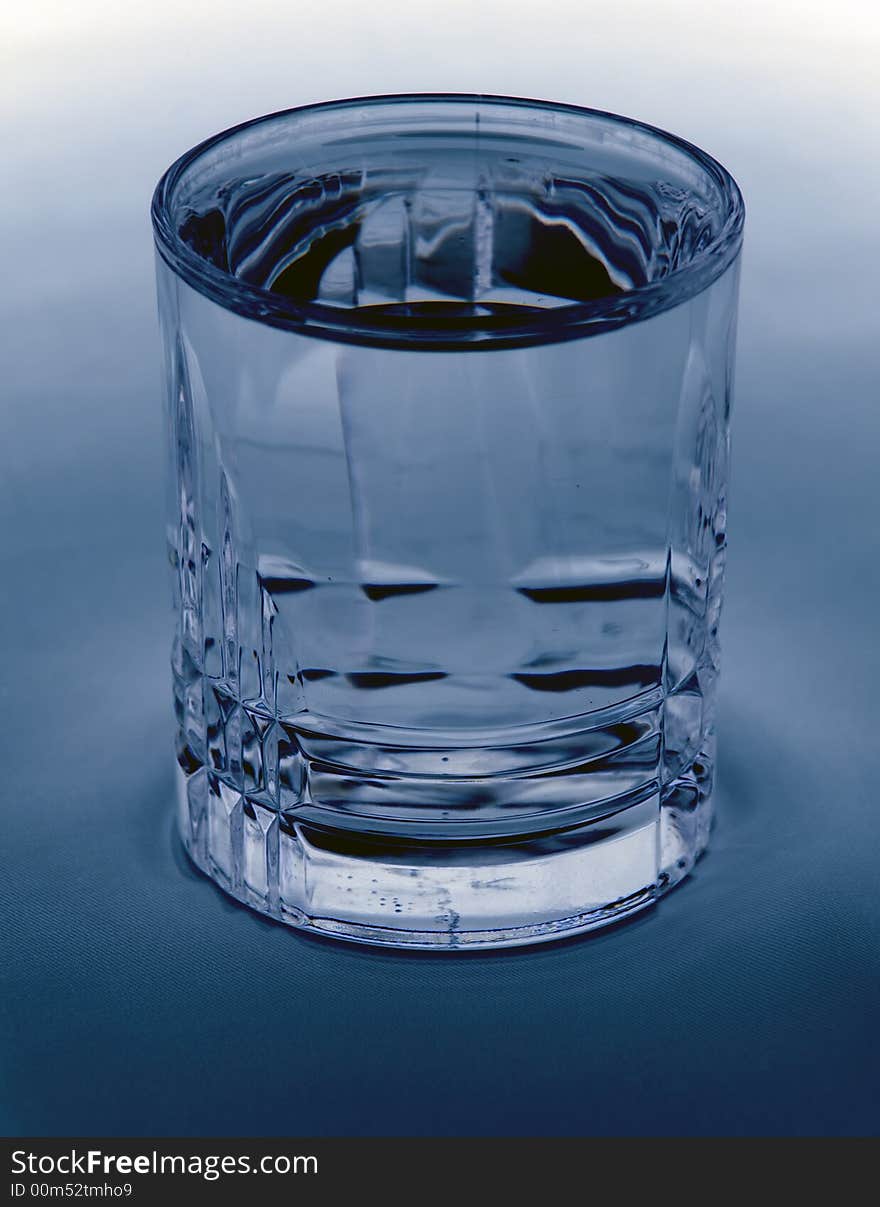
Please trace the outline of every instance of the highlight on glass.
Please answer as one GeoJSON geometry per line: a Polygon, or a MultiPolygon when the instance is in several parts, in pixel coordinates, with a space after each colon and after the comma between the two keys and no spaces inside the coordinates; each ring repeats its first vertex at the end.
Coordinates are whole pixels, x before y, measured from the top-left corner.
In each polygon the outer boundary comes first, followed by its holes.
{"type": "Polygon", "coordinates": [[[713,158],[675,136],[611,114],[542,102],[468,95],[413,95],[341,101],[270,115],[214,137],[183,156],[160,180],[153,201],[168,430],[168,541],[177,621],[173,652],[180,831],[193,862],[236,898],[277,919],[326,934],[384,945],[452,949],[527,944],[593,928],[642,910],[685,876],[706,844],[710,826],[719,617],[725,550],[728,438],[743,203],[735,181],[713,158]]]}

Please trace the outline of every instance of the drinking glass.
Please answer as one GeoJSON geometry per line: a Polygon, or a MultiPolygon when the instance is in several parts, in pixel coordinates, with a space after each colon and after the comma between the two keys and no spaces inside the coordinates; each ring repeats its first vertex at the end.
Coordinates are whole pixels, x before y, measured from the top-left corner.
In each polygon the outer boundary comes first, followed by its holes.
{"type": "Polygon", "coordinates": [[[639,911],[684,877],[706,844],[710,821],[718,625],[725,551],[728,429],[743,202],[732,176],[694,145],[636,121],[566,105],[478,95],[411,95],[341,101],[280,112],[215,136],[180,158],[160,180],[153,203],[169,441],[168,541],[177,622],[173,651],[180,831],[192,861],[233,896],[280,921],[361,942],[440,949],[525,944],[586,930],[639,911]]]}

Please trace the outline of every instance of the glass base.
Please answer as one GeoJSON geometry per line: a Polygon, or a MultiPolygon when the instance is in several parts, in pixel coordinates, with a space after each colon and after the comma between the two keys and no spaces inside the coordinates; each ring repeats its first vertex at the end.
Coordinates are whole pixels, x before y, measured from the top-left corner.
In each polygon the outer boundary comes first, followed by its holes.
{"type": "Polygon", "coordinates": [[[549,941],[604,926],[642,910],[684,877],[706,845],[711,821],[711,764],[702,756],[688,773],[658,793],[607,816],[561,830],[515,838],[451,843],[405,842],[306,824],[241,797],[192,815],[186,777],[180,772],[180,826],[185,848],[196,866],[237,900],[276,920],[324,935],[375,945],[436,950],[488,949],[549,941]]]}

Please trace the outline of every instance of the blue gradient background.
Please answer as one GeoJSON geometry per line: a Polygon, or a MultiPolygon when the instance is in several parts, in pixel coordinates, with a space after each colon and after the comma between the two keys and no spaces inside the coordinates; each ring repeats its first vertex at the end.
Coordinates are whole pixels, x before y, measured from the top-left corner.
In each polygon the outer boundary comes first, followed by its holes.
{"type": "Polygon", "coordinates": [[[152,4],[84,3],[35,3],[7,16],[2,55],[4,173],[0,457],[3,809],[0,1130],[12,1134],[875,1134],[880,1122],[880,918],[877,792],[878,406],[878,90],[870,75],[880,53],[877,12],[870,3],[615,3],[448,0],[441,6],[341,2],[152,4]],[[235,906],[188,868],[172,834],[168,586],[163,551],[159,369],[148,200],[165,165],[203,136],[258,113],[333,96],[433,88],[531,95],[607,108],[665,126],[706,147],[736,174],[749,205],[742,291],[720,732],[719,818],[710,854],[657,911],[597,936],[532,950],[460,957],[386,954],[304,938],[235,906]]]}

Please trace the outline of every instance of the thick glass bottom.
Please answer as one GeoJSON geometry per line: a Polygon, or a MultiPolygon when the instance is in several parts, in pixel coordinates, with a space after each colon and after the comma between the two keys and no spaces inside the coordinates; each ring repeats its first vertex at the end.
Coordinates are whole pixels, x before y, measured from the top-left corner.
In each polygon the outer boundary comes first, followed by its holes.
{"type": "Polygon", "coordinates": [[[179,772],[180,825],[184,844],[195,865],[236,899],[266,915],[293,926],[329,936],[383,946],[437,950],[495,948],[548,941],[607,925],[645,908],[684,877],[706,845],[711,821],[711,760],[702,753],[687,774],[641,800],[579,825],[516,837],[449,842],[396,840],[310,824],[239,798],[194,817],[188,804],[187,778],[179,772]]]}

